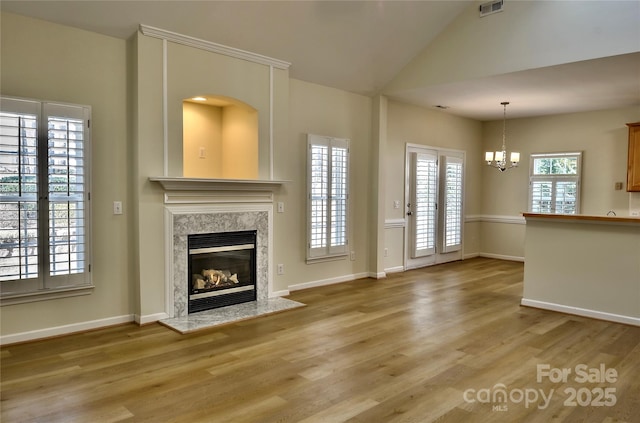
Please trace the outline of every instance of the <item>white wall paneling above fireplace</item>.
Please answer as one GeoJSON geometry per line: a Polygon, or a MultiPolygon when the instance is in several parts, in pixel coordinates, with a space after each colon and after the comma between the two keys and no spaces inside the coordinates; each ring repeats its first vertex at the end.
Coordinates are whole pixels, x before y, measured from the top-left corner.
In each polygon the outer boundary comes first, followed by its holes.
{"type": "Polygon", "coordinates": [[[263,141],[268,143],[268,175],[262,177],[272,179],[274,175],[273,171],[274,115],[273,109],[274,105],[274,69],[288,70],[291,64],[285,61],[273,58],[200,39],[162,29],[140,24],[139,29],[143,35],[162,40],[162,67],[163,135],[164,160],[163,171],[165,177],[169,176],[169,136],[168,87],[169,81],[168,76],[169,56],[168,44],[169,42],[201,50],[210,53],[234,58],[268,67],[268,139],[263,141]]]}
{"type": "Polygon", "coordinates": [[[256,272],[257,294],[258,300],[267,300],[272,292],[273,208],[272,203],[224,203],[165,205],[165,242],[166,270],[165,274],[166,312],[170,317],[182,317],[188,315],[187,304],[188,293],[187,284],[189,277],[187,267],[187,237],[191,234],[213,233],[252,230],[257,230],[256,272]]]}

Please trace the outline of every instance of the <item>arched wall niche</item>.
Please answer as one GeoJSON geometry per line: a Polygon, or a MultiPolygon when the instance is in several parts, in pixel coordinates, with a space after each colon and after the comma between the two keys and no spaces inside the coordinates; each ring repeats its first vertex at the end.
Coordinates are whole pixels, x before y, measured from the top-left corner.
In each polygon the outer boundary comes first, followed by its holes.
{"type": "Polygon", "coordinates": [[[236,179],[258,179],[259,165],[258,111],[246,103],[230,97],[208,94],[184,99],[182,104],[183,118],[183,176],[191,178],[236,179]]]}

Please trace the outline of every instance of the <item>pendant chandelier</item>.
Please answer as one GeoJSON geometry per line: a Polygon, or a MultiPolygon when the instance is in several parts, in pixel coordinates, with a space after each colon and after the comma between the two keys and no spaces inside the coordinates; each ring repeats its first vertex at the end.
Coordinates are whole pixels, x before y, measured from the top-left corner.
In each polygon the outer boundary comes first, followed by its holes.
{"type": "Polygon", "coordinates": [[[510,168],[517,167],[520,160],[520,152],[511,152],[510,159],[507,163],[506,138],[506,107],[510,102],[502,102],[504,110],[503,130],[502,143],[502,150],[494,153],[490,151],[485,153],[485,160],[489,166],[494,167],[503,172],[510,168]]]}

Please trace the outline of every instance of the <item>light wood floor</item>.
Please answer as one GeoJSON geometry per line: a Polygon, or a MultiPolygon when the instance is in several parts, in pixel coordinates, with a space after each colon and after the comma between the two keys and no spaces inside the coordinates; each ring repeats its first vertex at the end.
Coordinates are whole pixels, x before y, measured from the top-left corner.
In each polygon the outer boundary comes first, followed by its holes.
{"type": "Polygon", "coordinates": [[[289,298],[309,304],[304,308],[187,335],[178,334],[158,324],[141,327],[131,324],[85,333],[2,348],[2,422],[427,422],[640,422],[640,328],[521,307],[523,264],[479,258],[392,275],[383,280],[363,280],[294,292],[289,298]],[[598,369],[602,363],[619,374],[615,382],[581,383],[575,381],[577,364],[598,369]],[[566,382],[537,381],[537,365],[572,369],[566,382]],[[569,406],[572,390],[576,391],[576,406],[569,406]],[[506,402],[498,395],[501,387],[508,394],[506,402]],[[539,394],[540,389],[550,399],[547,404],[539,394]],[[602,406],[585,406],[593,401],[602,406]]]}

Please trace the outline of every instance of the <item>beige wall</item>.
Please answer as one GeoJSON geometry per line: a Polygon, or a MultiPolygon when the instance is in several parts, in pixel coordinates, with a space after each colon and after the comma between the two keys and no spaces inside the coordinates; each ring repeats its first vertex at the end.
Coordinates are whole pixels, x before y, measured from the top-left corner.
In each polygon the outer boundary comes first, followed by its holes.
{"type": "Polygon", "coordinates": [[[258,179],[259,143],[258,112],[249,107],[234,105],[216,106],[183,101],[183,176],[199,178],[248,179],[258,179]],[[200,149],[204,149],[204,158],[200,153],[200,149]]]}
{"type": "MultiPolygon", "coordinates": [[[[626,170],[628,130],[625,124],[640,119],[640,109],[633,107],[621,109],[507,120],[507,151],[519,151],[521,155],[520,167],[503,172],[482,165],[482,215],[495,219],[502,217],[509,219],[519,218],[527,209],[528,201],[529,157],[532,153],[583,151],[581,198],[581,214],[604,215],[612,209],[620,216],[629,214],[630,194],[624,190],[614,190],[615,182],[622,182],[626,188],[626,170]]],[[[480,252],[491,254],[520,257],[524,257],[524,225],[510,223],[482,222],[480,252]]],[[[483,123],[483,150],[491,151],[500,148],[502,140],[502,120],[483,123]]]]}
{"type": "Polygon", "coordinates": [[[104,319],[107,325],[114,318],[130,319],[134,302],[133,275],[133,255],[129,233],[132,229],[132,207],[129,181],[131,177],[128,147],[130,141],[128,132],[129,114],[127,94],[127,48],[126,41],[2,12],[1,32],[1,94],[47,100],[92,105],[92,165],[93,271],[92,277],[95,289],[91,295],[17,305],[5,306],[0,309],[2,335],[32,331],[104,319]],[[124,215],[113,216],[112,202],[116,200],[123,201],[124,215]]]}
{"type": "Polygon", "coordinates": [[[183,106],[183,176],[199,178],[223,178],[222,144],[222,108],[215,106],[184,101],[183,106]],[[204,149],[204,157],[201,157],[200,149],[204,149]]]}
{"type": "MultiPolygon", "coordinates": [[[[481,163],[474,158],[481,156],[481,146],[482,124],[477,121],[458,117],[436,110],[430,110],[395,101],[389,100],[387,122],[388,127],[385,164],[386,181],[386,196],[383,200],[385,204],[386,220],[396,221],[404,218],[406,200],[405,195],[405,152],[407,143],[463,151],[466,153],[464,215],[476,215],[481,213],[481,163]],[[397,199],[402,204],[398,210],[392,206],[397,199]]],[[[403,257],[405,237],[397,233],[403,229],[389,228],[385,237],[389,256],[385,261],[385,268],[396,268],[404,264],[398,260],[403,257]]],[[[464,228],[464,256],[478,254],[478,225],[474,222],[468,222],[464,228]]]]}
{"type": "Polygon", "coordinates": [[[222,135],[222,161],[223,177],[230,179],[258,179],[259,143],[258,137],[259,129],[257,111],[237,106],[227,106],[223,108],[222,120],[223,118],[222,135]]]}
{"type": "Polygon", "coordinates": [[[285,264],[285,275],[274,276],[276,289],[287,289],[293,286],[338,278],[367,274],[370,236],[368,207],[370,187],[371,122],[372,102],[371,98],[298,80],[291,79],[289,83],[289,132],[287,137],[275,140],[275,166],[278,178],[291,181],[285,185],[275,200],[285,202],[285,213],[276,213],[274,217],[275,235],[275,250],[274,263],[285,264]],[[349,249],[356,252],[356,261],[348,259],[322,263],[306,264],[306,139],[307,133],[350,139],[350,206],[349,217],[351,225],[349,233],[349,249]]]}

